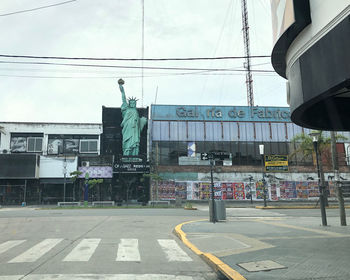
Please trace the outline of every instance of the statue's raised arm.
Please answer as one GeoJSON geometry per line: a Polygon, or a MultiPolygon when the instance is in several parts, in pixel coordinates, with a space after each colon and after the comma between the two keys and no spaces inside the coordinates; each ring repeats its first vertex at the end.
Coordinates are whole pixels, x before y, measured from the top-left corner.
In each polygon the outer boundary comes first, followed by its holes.
{"type": "Polygon", "coordinates": [[[124,89],[123,84],[125,83],[123,79],[119,79],[118,82],[120,90],[122,95],[122,99],[123,105],[127,105],[127,102],[124,89]]]}

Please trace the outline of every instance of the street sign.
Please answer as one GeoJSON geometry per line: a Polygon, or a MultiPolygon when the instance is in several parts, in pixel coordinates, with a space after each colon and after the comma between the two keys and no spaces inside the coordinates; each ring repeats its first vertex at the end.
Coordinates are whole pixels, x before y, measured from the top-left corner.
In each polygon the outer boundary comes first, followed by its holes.
{"type": "Polygon", "coordinates": [[[201,160],[209,160],[209,154],[207,153],[201,153],[201,160]]]}
{"type": "Polygon", "coordinates": [[[213,158],[216,160],[221,160],[228,159],[230,158],[230,154],[226,152],[213,152],[212,155],[213,153],[213,158]]]}
{"type": "Polygon", "coordinates": [[[218,160],[223,160],[228,159],[230,158],[230,154],[226,152],[210,152],[208,153],[201,153],[201,160],[207,160],[211,159],[218,160]]]}

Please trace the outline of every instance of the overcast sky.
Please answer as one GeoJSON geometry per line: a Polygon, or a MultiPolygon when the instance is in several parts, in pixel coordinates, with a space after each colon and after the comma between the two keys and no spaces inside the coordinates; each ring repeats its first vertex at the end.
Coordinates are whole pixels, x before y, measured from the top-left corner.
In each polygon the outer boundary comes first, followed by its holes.
{"type": "MultiPolygon", "coordinates": [[[[55,60],[12,58],[0,57],[0,121],[69,122],[102,122],[101,106],[118,107],[122,104],[117,82],[117,78],[124,78],[127,97],[136,96],[139,100],[137,106],[155,104],[224,105],[247,105],[245,72],[224,71],[155,70],[144,69],[143,96],[142,101],[142,70],[138,68],[97,67],[37,64],[27,64],[31,62],[60,63],[141,67],[143,62],[116,61],[55,60]]],[[[0,32],[1,36],[0,55],[60,56],[65,57],[142,58],[142,0],[79,0],[37,10],[20,12],[69,1],[65,0],[1,0],[0,11],[0,32]]],[[[240,56],[244,56],[240,0],[144,0],[144,58],[174,58],[240,56]]],[[[269,0],[248,0],[251,55],[270,55],[272,48],[272,32],[269,0]]],[[[255,106],[286,106],[285,80],[274,73],[253,73],[255,106]]],[[[170,67],[204,69],[243,69],[244,60],[169,61],[144,61],[144,67],[170,67]]],[[[272,70],[269,58],[252,59],[253,69],[272,70]]]]}

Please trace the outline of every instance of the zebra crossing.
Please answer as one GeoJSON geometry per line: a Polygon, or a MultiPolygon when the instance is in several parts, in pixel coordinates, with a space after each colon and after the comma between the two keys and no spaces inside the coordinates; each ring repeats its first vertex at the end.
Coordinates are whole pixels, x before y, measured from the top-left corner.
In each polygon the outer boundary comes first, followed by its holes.
{"type": "MultiPolygon", "coordinates": [[[[56,248],[65,239],[61,238],[47,238],[37,243],[28,249],[23,251],[13,258],[4,262],[9,263],[32,263],[37,261],[56,248]]],[[[62,258],[61,262],[88,262],[94,254],[101,243],[101,238],[85,238],[74,244],[73,248],[62,258]]],[[[116,251],[112,261],[121,262],[142,262],[142,255],[140,252],[139,239],[123,238],[115,242],[116,251]]],[[[161,255],[169,262],[189,262],[194,260],[182,249],[174,239],[157,239],[158,249],[162,252],[161,255]]],[[[27,240],[10,240],[0,244],[0,256],[4,256],[6,252],[10,252],[14,249],[19,249],[15,251],[20,251],[21,247],[25,247],[27,240]]],[[[143,252],[146,257],[147,252],[143,252]]],[[[156,248],[152,248],[153,251],[156,248]]],[[[0,257],[0,262],[2,262],[0,257]]]]}

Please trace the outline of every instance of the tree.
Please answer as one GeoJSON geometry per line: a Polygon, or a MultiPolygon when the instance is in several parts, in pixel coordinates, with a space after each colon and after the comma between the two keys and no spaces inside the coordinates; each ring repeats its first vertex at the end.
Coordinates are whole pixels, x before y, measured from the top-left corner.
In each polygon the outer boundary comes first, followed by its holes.
{"type": "Polygon", "coordinates": [[[77,180],[82,173],[83,172],[78,171],[74,171],[70,173],[72,184],[73,182],[73,201],[75,201],[75,189],[77,180]]]}
{"type": "Polygon", "coordinates": [[[100,200],[100,187],[99,189],[100,184],[104,183],[103,182],[103,179],[89,179],[87,183],[88,183],[89,189],[93,189],[96,186],[98,186],[98,200],[100,200]]]}
{"type": "MultiPolygon", "coordinates": [[[[158,189],[159,181],[163,180],[163,178],[157,174],[155,173],[150,173],[148,174],[143,174],[143,177],[148,178],[152,179],[151,180],[151,181],[155,181],[156,183],[156,200],[158,200],[158,189]]],[[[154,199],[152,196],[152,200],[154,199]]]]}
{"type": "MultiPolygon", "coordinates": [[[[326,159],[326,163],[328,167],[332,167],[332,162],[330,156],[329,158],[330,153],[331,143],[332,142],[331,137],[325,137],[323,131],[316,131],[319,132],[318,143],[319,162],[321,187],[325,189],[324,167],[323,169],[324,163],[322,159],[326,159]]],[[[303,158],[310,157],[308,156],[313,156],[314,153],[313,140],[311,136],[303,133],[292,138],[291,142],[296,145],[296,149],[289,155],[292,156],[296,155],[301,154],[303,158]]],[[[338,140],[343,140],[348,139],[342,135],[337,134],[336,138],[336,142],[338,140]]]]}

